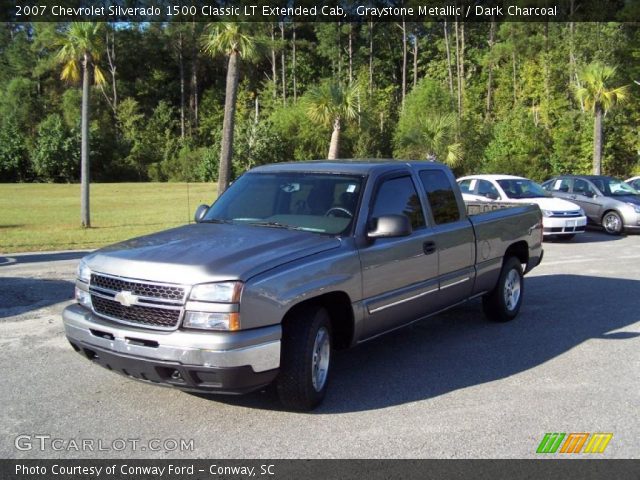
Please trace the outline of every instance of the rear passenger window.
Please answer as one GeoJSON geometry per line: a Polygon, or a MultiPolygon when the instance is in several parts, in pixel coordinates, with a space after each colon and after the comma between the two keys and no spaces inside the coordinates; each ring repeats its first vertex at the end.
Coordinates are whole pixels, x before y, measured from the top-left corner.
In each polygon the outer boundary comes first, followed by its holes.
{"type": "Polygon", "coordinates": [[[415,187],[410,177],[406,176],[391,179],[384,181],[378,190],[376,196],[372,211],[371,217],[376,218],[385,215],[401,214],[408,217],[414,230],[425,226],[426,225],[420,201],[415,187]]]}
{"type": "Polygon", "coordinates": [[[422,170],[419,174],[428,198],[432,211],[435,223],[442,224],[458,221],[460,218],[460,214],[457,201],[451,184],[444,172],[440,170],[422,170]]]}

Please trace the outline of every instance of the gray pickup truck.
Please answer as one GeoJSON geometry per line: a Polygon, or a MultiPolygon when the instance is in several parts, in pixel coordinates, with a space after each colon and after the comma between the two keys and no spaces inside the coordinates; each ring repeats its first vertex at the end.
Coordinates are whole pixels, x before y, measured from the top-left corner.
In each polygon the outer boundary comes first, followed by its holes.
{"type": "Polygon", "coordinates": [[[283,404],[293,410],[311,410],[323,400],[331,371],[331,350],[350,347],[477,297],[482,297],[484,313],[492,320],[509,321],[517,315],[523,299],[523,275],[542,261],[542,218],[538,206],[521,206],[468,215],[455,179],[447,166],[433,162],[367,161],[280,163],[253,169],[238,179],[211,207],[201,205],[196,212],[196,223],[119,243],[93,252],[79,262],[75,303],[62,312],[66,334],[74,350],[105,368],[140,380],[196,392],[245,393],[274,383],[283,404]]]}

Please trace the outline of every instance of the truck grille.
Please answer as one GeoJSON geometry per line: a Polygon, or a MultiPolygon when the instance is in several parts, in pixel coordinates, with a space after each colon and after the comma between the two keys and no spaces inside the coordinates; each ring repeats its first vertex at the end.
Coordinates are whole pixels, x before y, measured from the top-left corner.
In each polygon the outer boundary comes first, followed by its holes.
{"type": "Polygon", "coordinates": [[[162,308],[150,307],[135,305],[128,307],[122,305],[116,301],[92,295],[92,304],[96,313],[115,320],[124,320],[130,323],[134,323],[152,327],[171,329],[177,326],[180,318],[181,310],[170,310],[162,308]]]}
{"type": "Polygon", "coordinates": [[[144,283],[136,281],[96,274],[91,274],[91,286],[116,292],[125,291],[129,291],[136,295],[148,297],[184,301],[185,287],[177,285],[165,285],[144,283]]]}
{"type": "Polygon", "coordinates": [[[94,313],[114,321],[142,327],[164,330],[175,330],[179,325],[187,292],[187,287],[180,285],[143,282],[136,280],[93,273],[91,277],[89,288],[94,313]]]}

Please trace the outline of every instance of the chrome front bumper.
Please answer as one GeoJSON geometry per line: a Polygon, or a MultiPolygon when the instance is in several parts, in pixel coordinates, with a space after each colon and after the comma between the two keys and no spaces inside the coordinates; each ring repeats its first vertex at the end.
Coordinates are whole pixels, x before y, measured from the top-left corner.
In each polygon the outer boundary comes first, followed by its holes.
{"type": "Polygon", "coordinates": [[[75,303],[63,311],[63,321],[67,338],[73,343],[91,346],[123,356],[184,365],[223,369],[249,366],[256,373],[277,369],[280,364],[281,334],[281,326],[277,325],[239,332],[198,332],[177,330],[169,332],[143,329],[118,324],[103,319],[75,303]]]}

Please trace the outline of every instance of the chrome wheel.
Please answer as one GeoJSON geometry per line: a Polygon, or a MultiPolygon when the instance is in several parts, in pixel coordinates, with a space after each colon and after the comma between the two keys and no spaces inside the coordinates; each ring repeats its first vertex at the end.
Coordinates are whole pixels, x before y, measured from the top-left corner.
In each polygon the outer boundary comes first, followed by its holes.
{"type": "Polygon", "coordinates": [[[312,352],[312,383],[314,388],[318,393],[322,390],[326,382],[328,372],[330,357],[330,340],[329,333],[326,328],[322,327],[317,331],[312,352]]]}
{"type": "Polygon", "coordinates": [[[621,219],[617,213],[613,212],[608,212],[605,216],[603,220],[603,225],[607,233],[616,234],[620,232],[622,228],[622,223],[621,219]]]}
{"type": "Polygon", "coordinates": [[[519,273],[514,269],[509,271],[505,280],[504,295],[504,303],[508,311],[514,311],[518,305],[520,299],[521,289],[521,281],[519,273]]]}

